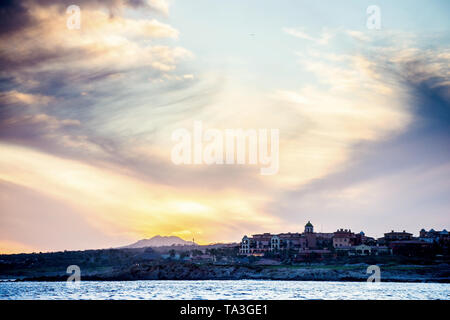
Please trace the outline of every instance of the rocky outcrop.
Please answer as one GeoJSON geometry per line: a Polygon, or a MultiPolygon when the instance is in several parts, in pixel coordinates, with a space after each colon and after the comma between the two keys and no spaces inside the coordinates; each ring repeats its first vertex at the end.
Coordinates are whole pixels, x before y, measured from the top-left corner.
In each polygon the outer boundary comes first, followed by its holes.
{"type": "MultiPolygon", "coordinates": [[[[368,265],[344,266],[271,266],[245,265],[222,265],[170,262],[157,264],[138,264],[122,269],[116,269],[105,272],[82,275],[82,280],[203,280],[236,280],[245,279],[278,280],[326,281],[366,281],[369,275],[365,273],[368,265]]],[[[411,266],[381,267],[381,282],[443,282],[450,283],[450,265],[440,265],[438,266],[411,266]]],[[[55,281],[67,280],[67,275],[47,277],[43,276],[24,279],[24,280],[55,281]]]]}

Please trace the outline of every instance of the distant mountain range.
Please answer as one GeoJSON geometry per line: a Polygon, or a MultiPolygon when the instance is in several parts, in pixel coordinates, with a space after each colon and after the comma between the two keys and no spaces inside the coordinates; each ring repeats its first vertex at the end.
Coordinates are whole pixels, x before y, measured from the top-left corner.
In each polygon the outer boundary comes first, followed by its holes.
{"type": "Polygon", "coordinates": [[[162,236],[158,235],[148,239],[143,239],[136,242],[127,246],[121,247],[124,248],[134,248],[153,247],[157,247],[177,245],[195,245],[195,243],[191,241],[187,241],[180,238],[176,236],[162,236]]]}

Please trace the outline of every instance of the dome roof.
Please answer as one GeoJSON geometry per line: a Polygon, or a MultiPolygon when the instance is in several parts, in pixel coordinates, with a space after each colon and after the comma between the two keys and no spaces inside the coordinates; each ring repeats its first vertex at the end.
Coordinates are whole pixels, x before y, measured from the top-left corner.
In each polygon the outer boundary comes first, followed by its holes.
{"type": "Polygon", "coordinates": [[[309,220],[308,223],[304,226],[307,227],[313,227],[313,226],[309,220]]]}

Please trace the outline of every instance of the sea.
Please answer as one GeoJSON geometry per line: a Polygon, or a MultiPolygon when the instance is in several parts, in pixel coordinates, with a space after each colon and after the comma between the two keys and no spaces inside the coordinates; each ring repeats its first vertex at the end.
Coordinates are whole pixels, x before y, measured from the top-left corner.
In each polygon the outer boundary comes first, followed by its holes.
{"type": "Polygon", "coordinates": [[[229,300],[288,300],[292,299],[307,300],[368,300],[376,299],[425,300],[450,300],[450,283],[406,283],[384,282],[373,283],[361,282],[298,281],[252,280],[204,280],[200,281],[164,280],[145,280],[143,281],[82,281],[73,283],[61,282],[22,282],[0,281],[0,300],[62,300],[80,300],[84,299],[105,300],[112,300],[116,299],[125,300],[131,299],[136,300],[157,300],[161,299],[198,300],[220,299],[229,300]]]}

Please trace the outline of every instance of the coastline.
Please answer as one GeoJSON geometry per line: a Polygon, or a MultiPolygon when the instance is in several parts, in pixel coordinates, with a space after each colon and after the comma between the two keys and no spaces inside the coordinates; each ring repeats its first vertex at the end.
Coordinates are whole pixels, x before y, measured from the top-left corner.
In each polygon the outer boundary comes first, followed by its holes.
{"type": "MultiPolygon", "coordinates": [[[[322,281],[365,282],[370,275],[366,273],[367,265],[363,264],[351,265],[311,265],[307,266],[295,265],[262,266],[248,265],[235,265],[193,264],[169,262],[162,264],[140,264],[125,268],[112,268],[100,271],[92,270],[81,274],[81,281],[125,281],[148,280],[277,280],[300,281],[322,281]]],[[[450,266],[446,264],[428,266],[418,265],[408,265],[386,266],[380,265],[381,273],[381,282],[398,282],[415,283],[419,282],[434,283],[450,283],[450,266]]],[[[68,276],[66,273],[44,272],[32,274],[24,277],[14,277],[16,282],[29,281],[66,281],[68,276]]]]}

